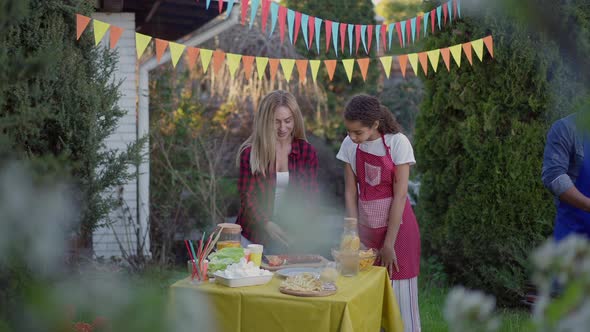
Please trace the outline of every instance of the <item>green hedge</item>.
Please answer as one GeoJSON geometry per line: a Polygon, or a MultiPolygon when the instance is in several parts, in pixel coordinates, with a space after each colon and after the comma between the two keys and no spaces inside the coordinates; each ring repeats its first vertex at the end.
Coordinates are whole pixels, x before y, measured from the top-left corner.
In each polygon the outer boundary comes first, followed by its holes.
{"type": "Polygon", "coordinates": [[[447,73],[442,62],[436,74],[430,73],[425,81],[425,97],[416,125],[415,146],[421,180],[421,190],[417,212],[422,232],[424,252],[423,258],[436,257],[441,260],[452,282],[483,290],[496,295],[502,304],[517,304],[521,298],[524,286],[528,279],[528,256],[531,250],[551,234],[554,212],[551,196],[541,183],[540,176],[545,138],[551,119],[562,113],[570,111],[577,86],[571,83],[572,73],[564,64],[557,46],[515,21],[490,12],[481,17],[459,21],[429,40],[425,49],[441,48],[494,34],[495,58],[491,59],[486,50],[482,64],[473,52],[474,63],[471,67],[463,54],[461,69],[452,61],[451,72],[447,73]]]}

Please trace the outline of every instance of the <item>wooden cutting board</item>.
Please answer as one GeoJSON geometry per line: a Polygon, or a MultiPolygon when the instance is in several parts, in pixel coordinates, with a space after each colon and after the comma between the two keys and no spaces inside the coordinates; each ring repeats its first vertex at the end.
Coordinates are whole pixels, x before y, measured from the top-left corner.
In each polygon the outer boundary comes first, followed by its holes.
{"type": "Polygon", "coordinates": [[[262,262],[261,264],[261,268],[271,271],[276,271],[281,269],[290,268],[300,268],[304,267],[315,268],[319,268],[325,266],[329,261],[325,258],[322,256],[320,256],[321,261],[313,263],[306,263],[288,264],[284,264],[277,266],[269,266],[266,262],[262,262]]]}
{"type": "Polygon", "coordinates": [[[310,292],[312,291],[299,291],[288,289],[281,287],[280,286],[279,290],[281,293],[295,296],[304,297],[323,297],[332,295],[336,293],[338,288],[334,289],[318,291],[310,292]]]}

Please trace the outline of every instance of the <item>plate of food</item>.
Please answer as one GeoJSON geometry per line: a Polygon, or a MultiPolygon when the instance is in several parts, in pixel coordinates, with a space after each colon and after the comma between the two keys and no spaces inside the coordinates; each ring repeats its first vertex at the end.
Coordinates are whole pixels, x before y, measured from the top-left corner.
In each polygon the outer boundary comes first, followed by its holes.
{"type": "Polygon", "coordinates": [[[316,277],[320,275],[320,270],[321,269],[317,268],[301,267],[303,268],[285,268],[278,270],[275,272],[278,276],[285,277],[285,278],[292,277],[298,274],[304,273],[308,273],[312,274],[316,277]]]}
{"type": "Polygon", "coordinates": [[[337,291],[337,286],[333,283],[322,282],[316,274],[305,272],[303,273],[299,273],[295,275],[287,277],[281,284],[279,290],[282,293],[295,296],[308,297],[320,297],[334,295],[337,291]]]}
{"type": "Polygon", "coordinates": [[[286,268],[305,267],[313,267],[317,268],[322,267],[329,261],[321,255],[265,255],[261,267],[268,270],[273,271],[286,268]]]}

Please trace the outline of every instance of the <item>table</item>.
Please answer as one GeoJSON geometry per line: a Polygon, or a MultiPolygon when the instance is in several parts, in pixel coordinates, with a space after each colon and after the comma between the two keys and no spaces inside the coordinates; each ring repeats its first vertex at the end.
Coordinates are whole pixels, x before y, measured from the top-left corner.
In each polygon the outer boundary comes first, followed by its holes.
{"type": "Polygon", "coordinates": [[[230,288],[210,282],[195,284],[188,278],[176,282],[170,288],[171,308],[175,311],[174,306],[182,305],[190,307],[191,318],[199,322],[199,326],[195,326],[195,331],[204,331],[203,326],[208,326],[206,331],[298,331],[311,332],[316,331],[379,332],[381,328],[388,332],[404,331],[399,309],[385,267],[372,267],[366,271],[360,273],[354,277],[340,277],[337,283],[338,293],[327,297],[297,297],[280,293],[278,289],[282,279],[276,276],[266,285],[236,288],[230,288]]]}

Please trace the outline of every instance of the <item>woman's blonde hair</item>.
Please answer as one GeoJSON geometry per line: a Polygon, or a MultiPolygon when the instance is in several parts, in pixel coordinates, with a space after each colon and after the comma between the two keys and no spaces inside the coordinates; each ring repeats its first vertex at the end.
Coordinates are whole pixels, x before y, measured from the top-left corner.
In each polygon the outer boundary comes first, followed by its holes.
{"type": "Polygon", "coordinates": [[[295,97],[291,93],[281,90],[276,90],[264,96],[255,115],[252,134],[248,138],[240,147],[237,158],[237,164],[239,165],[241,155],[246,148],[251,147],[250,160],[250,165],[252,174],[261,174],[266,177],[267,172],[275,161],[276,151],[276,141],[275,112],[279,107],[284,106],[291,110],[294,121],[294,127],[292,135],[294,139],[301,139],[307,141],[305,131],[303,117],[295,97]]]}

